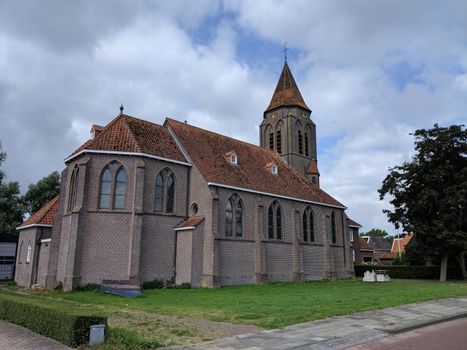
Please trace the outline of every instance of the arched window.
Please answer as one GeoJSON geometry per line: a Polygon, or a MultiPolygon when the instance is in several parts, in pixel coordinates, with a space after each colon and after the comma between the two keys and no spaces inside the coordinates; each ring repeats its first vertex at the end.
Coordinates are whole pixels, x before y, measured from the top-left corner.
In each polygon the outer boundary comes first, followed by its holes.
{"type": "Polygon", "coordinates": [[[268,238],[270,239],[274,239],[274,213],[272,205],[269,207],[268,214],[268,238]]]}
{"type": "Polygon", "coordinates": [[[283,121],[279,121],[276,126],[275,130],[276,136],[276,150],[280,155],[282,152],[282,129],[284,125],[284,123],[283,121]]]}
{"type": "Polygon", "coordinates": [[[167,182],[167,197],[166,212],[171,213],[174,211],[174,197],[175,185],[175,181],[173,175],[170,175],[167,182]]]}
{"type": "Polygon", "coordinates": [[[155,211],[160,213],[163,209],[164,188],[164,181],[163,177],[161,173],[160,172],[156,179],[156,184],[155,203],[155,211]]]}
{"type": "Polygon", "coordinates": [[[238,237],[242,237],[243,235],[243,213],[242,204],[240,200],[239,199],[235,207],[235,219],[236,217],[235,224],[235,228],[236,236],[238,237]]]}
{"type": "Polygon", "coordinates": [[[306,124],[305,129],[304,137],[305,149],[305,156],[309,156],[312,154],[311,149],[311,144],[312,130],[310,126],[310,124],[306,124]]]}
{"type": "Polygon", "coordinates": [[[110,209],[111,196],[112,182],[112,177],[111,172],[109,168],[106,168],[101,175],[100,188],[100,196],[99,207],[103,209],[110,209]]]}
{"type": "Polygon", "coordinates": [[[232,237],[234,232],[236,237],[243,237],[243,207],[242,202],[238,195],[234,194],[229,199],[226,204],[225,221],[225,233],[226,237],[232,237]]]}
{"type": "Polygon", "coordinates": [[[75,166],[72,173],[70,183],[69,190],[68,207],[68,211],[71,211],[76,205],[77,192],[78,182],[78,176],[79,170],[78,166],[75,166]]]}
{"type": "Polygon", "coordinates": [[[298,146],[299,154],[303,154],[303,138],[302,131],[300,130],[298,130],[298,146]]]}
{"type": "Polygon", "coordinates": [[[307,207],[304,212],[303,215],[302,222],[303,240],[306,241],[314,241],[314,215],[312,209],[309,207],[307,207]]]}
{"type": "Polygon", "coordinates": [[[308,220],[307,213],[308,212],[304,211],[302,221],[303,239],[304,241],[308,241],[308,220]]]}
{"type": "Polygon", "coordinates": [[[22,262],[23,252],[24,241],[22,241],[20,247],[18,251],[18,259],[20,260],[17,260],[21,263],[22,262]]]}
{"type": "Polygon", "coordinates": [[[274,149],[274,132],[271,125],[269,124],[268,124],[265,129],[264,140],[264,147],[266,147],[270,149],[274,149]]]}
{"type": "Polygon", "coordinates": [[[155,211],[162,213],[173,213],[175,205],[175,177],[173,173],[169,168],[164,168],[166,169],[161,170],[156,179],[155,204],[155,211]]]}
{"type": "Polygon", "coordinates": [[[233,209],[232,205],[231,200],[228,200],[226,205],[225,218],[225,236],[228,237],[232,237],[233,225],[233,209]]]}
{"type": "Polygon", "coordinates": [[[276,238],[278,239],[282,239],[282,216],[281,207],[279,206],[277,206],[276,213],[276,238]]]}
{"type": "Polygon", "coordinates": [[[336,229],[336,223],[334,210],[331,215],[331,235],[332,243],[334,243],[335,244],[337,240],[336,229]]]}
{"type": "Polygon", "coordinates": [[[114,208],[117,209],[124,209],[125,207],[126,191],[126,176],[125,172],[123,168],[120,168],[117,173],[116,178],[115,184],[114,203],[114,208]]]}
{"type": "Polygon", "coordinates": [[[271,239],[278,239],[278,240],[282,239],[282,210],[278,202],[274,201],[270,206],[268,212],[268,238],[271,239]]]}
{"type": "Polygon", "coordinates": [[[29,240],[28,243],[27,248],[26,263],[29,263],[31,261],[32,253],[32,248],[31,243],[29,240]]]}

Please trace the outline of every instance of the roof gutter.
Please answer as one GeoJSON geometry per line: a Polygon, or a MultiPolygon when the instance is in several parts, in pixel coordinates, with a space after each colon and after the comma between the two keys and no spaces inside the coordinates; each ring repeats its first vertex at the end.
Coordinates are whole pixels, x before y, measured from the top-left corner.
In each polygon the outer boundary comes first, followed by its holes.
{"type": "Polygon", "coordinates": [[[196,229],[195,228],[195,226],[190,226],[188,227],[175,228],[174,230],[177,231],[192,230],[196,229]]]}
{"type": "Polygon", "coordinates": [[[31,225],[21,226],[17,227],[16,230],[20,230],[33,227],[51,227],[49,228],[53,227],[53,225],[47,224],[29,224],[31,225]]]}
{"type": "Polygon", "coordinates": [[[128,156],[139,156],[148,158],[155,159],[182,165],[190,166],[193,165],[187,162],[179,161],[171,159],[145,153],[131,152],[118,151],[96,150],[91,150],[85,149],[81,151],[64,159],[65,164],[66,163],[77,157],[82,154],[86,153],[97,154],[123,155],[128,156]]]}
{"type": "Polygon", "coordinates": [[[231,189],[243,191],[251,193],[259,194],[273,197],[280,198],[297,201],[307,203],[330,207],[334,208],[343,209],[347,209],[347,207],[328,204],[299,198],[286,196],[267,192],[265,192],[249,189],[233,186],[216,183],[210,182],[208,182],[207,186],[214,186],[231,189]]]}

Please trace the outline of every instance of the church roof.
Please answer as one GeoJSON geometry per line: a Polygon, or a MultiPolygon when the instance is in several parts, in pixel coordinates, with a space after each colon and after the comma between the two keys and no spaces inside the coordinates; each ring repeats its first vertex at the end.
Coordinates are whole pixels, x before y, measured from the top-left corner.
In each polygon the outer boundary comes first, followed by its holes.
{"type": "Polygon", "coordinates": [[[318,167],[317,165],[317,161],[316,159],[312,159],[309,166],[307,170],[307,173],[313,175],[319,175],[318,167]]]}
{"type": "Polygon", "coordinates": [[[316,202],[335,206],[344,207],[341,203],[309,181],[286,164],[280,156],[274,151],[212,132],[171,119],[167,118],[165,124],[171,128],[193,162],[198,168],[206,182],[210,183],[266,193],[270,194],[316,202]],[[232,165],[226,160],[225,154],[230,151],[235,151],[238,161],[237,165],[232,165]],[[266,165],[272,162],[278,166],[278,174],[271,174],[266,165]]]}
{"type": "Polygon", "coordinates": [[[306,104],[301,94],[287,63],[285,62],[278,82],[270,103],[265,112],[275,109],[282,106],[299,106],[309,111],[310,111],[309,107],[306,104]]]}
{"type": "Polygon", "coordinates": [[[357,222],[349,218],[348,217],[349,226],[356,227],[362,227],[362,225],[361,225],[357,222]]]}
{"type": "Polygon", "coordinates": [[[67,158],[68,160],[75,155],[86,150],[109,151],[114,151],[138,153],[142,153],[183,162],[187,162],[181,151],[165,127],[154,123],[126,115],[121,114],[113,120],[93,139],[87,141],[67,158]]]}
{"type": "Polygon", "coordinates": [[[47,203],[41,208],[33,214],[17,228],[19,229],[34,225],[52,225],[54,218],[58,211],[59,207],[60,200],[59,199],[59,194],[47,203]]]}

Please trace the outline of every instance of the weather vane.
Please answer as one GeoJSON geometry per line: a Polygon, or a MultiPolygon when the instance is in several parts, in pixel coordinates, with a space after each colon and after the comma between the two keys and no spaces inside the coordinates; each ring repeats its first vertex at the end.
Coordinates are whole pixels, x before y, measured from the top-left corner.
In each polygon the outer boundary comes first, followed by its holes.
{"type": "Polygon", "coordinates": [[[284,44],[284,50],[283,48],[284,55],[284,59],[286,63],[287,61],[287,52],[289,49],[287,46],[287,41],[285,41],[284,44]]]}

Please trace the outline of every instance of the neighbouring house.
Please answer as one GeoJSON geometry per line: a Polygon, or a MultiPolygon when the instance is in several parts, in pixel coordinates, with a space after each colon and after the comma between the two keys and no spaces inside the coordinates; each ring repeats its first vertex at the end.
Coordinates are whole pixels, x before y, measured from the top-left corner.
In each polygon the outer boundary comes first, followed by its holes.
{"type": "Polygon", "coordinates": [[[16,252],[18,237],[14,235],[5,234],[0,236],[0,281],[5,281],[13,280],[14,275],[16,252]]]}
{"type": "Polygon", "coordinates": [[[320,188],[316,146],[316,126],[310,117],[311,111],[303,98],[286,62],[271,101],[260,120],[260,147],[168,118],[160,125],[123,114],[123,106],[117,117],[105,126],[92,125],[90,139],[65,159],[60,195],[45,206],[20,226],[16,281],[25,287],[38,283],[50,288],[60,282],[66,292],[78,285],[111,281],[133,281],[139,283],[157,278],[207,287],[275,281],[295,281],[350,277],[353,272],[346,207],[320,188]]]}
{"type": "Polygon", "coordinates": [[[391,253],[391,242],[387,241],[386,239],[382,237],[370,236],[365,236],[361,237],[368,243],[368,245],[374,252],[373,258],[375,263],[380,264],[382,263],[381,258],[383,255],[384,257],[386,253],[391,253]]]}
{"type": "Polygon", "coordinates": [[[395,257],[405,252],[405,248],[412,238],[413,237],[413,233],[404,233],[399,236],[400,237],[394,238],[391,249],[391,251],[385,253],[380,256],[380,260],[382,264],[384,264],[388,265],[392,264],[395,257]]]}
{"type": "Polygon", "coordinates": [[[360,254],[358,253],[359,249],[358,239],[359,235],[359,230],[362,226],[359,223],[349,218],[347,220],[347,225],[349,229],[348,233],[349,235],[349,239],[351,243],[351,250],[352,260],[355,264],[356,261],[356,257],[360,254]]]}

